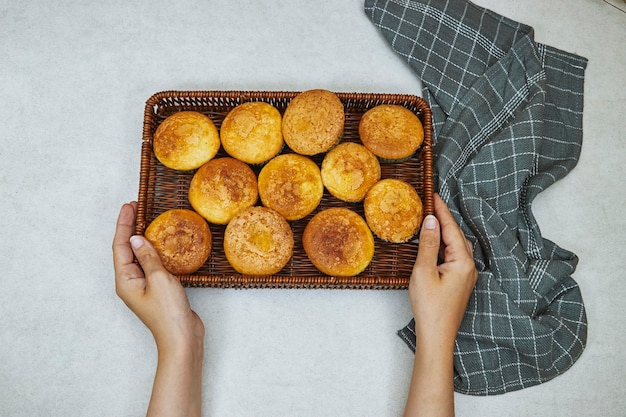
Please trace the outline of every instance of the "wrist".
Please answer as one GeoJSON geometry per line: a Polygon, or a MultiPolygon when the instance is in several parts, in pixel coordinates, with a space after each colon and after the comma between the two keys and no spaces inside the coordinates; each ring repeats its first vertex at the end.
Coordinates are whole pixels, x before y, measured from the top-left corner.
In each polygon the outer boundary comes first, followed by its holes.
{"type": "Polygon", "coordinates": [[[183,338],[164,340],[156,340],[156,344],[159,358],[159,360],[166,359],[174,359],[178,361],[195,362],[201,361],[203,356],[204,348],[203,338],[194,337],[192,338],[183,338]]]}
{"type": "Polygon", "coordinates": [[[420,329],[416,322],[415,330],[416,338],[416,348],[418,347],[427,354],[433,354],[442,353],[452,355],[455,347],[456,332],[447,331],[431,326],[426,329],[420,329]]]}
{"type": "Polygon", "coordinates": [[[453,365],[454,347],[454,343],[442,343],[433,341],[417,340],[416,339],[415,353],[416,357],[426,362],[439,365],[446,364],[453,365]]]}
{"type": "Polygon", "coordinates": [[[153,335],[157,348],[160,357],[173,357],[181,359],[187,358],[190,359],[202,357],[204,350],[204,337],[205,333],[203,324],[192,311],[193,315],[188,319],[176,321],[167,326],[153,330],[153,335]]]}

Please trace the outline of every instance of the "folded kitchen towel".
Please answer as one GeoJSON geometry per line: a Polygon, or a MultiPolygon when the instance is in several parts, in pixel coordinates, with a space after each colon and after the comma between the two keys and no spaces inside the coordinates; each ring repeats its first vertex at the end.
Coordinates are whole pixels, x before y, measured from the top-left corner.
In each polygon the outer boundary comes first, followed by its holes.
{"type": "MultiPolygon", "coordinates": [[[[476,395],[500,394],[545,382],[569,369],[584,350],[587,332],[586,312],[578,285],[571,277],[578,262],[576,255],[543,238],[531,210],[532,201],[539,193],[570,172],[578,161],[582,140],[583,83],[587,59],[534,42],[533,28],[516,22],[464,0],[365,0],[365,11],[396,52],[405,59],[424,84],[423,95],[433,110],[436,188],[473,244],[479,276],[456,341],[454,361],[456,391],[476,395]]],[[[412,320],[399,334],[414,351],[416,345],[412,320]]]]}

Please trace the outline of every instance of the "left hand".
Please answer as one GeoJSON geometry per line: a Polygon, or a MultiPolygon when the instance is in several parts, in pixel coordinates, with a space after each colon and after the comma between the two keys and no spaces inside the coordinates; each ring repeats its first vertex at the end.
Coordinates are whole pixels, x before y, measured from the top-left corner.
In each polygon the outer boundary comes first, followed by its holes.
{"type": "Polygon", "coordinates": [[[164,268],[154,247],[143,236],[132,236],[136,217],[137,202],[132,202],[122,206],[117,222],[115,236],[113,242],[113,254],[116,289],[117,294],[148,328],[152,332],[159,351],[167,351],[194,348],[203,350],[204,326],[200,318],[191,308],[185,291],[178,279],[164,268]],[[138,259],[140,266],[133,262],[133,255],[138,259]]]}

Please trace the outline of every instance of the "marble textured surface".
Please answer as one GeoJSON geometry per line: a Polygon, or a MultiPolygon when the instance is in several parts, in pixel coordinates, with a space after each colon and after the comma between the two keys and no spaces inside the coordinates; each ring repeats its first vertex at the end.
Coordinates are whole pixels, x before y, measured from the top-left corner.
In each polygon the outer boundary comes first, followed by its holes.
{"type": "MultiPolygon", "coordinates": [[[[420,83],[364,15],[361,0],[200,2],[192,0],[139,2],[14,2],[0,1],[0,260],[0,414],[8,416],[135,416],[146,412],[157,354],[150,334],[115,295],[110,246],[119,205],[137,196],[140,146],[144,101],[160,90],[300,90],[319,87],[337,91],[380,92],[419,94],[420,83]]],[[[458,416],[620,416],[626,414],[626,365],[624,318],[626,223],[623,213],[626,147],[623,132],[626,25],[625,3],[594,0],[513,1],[480,0],[476,3],[535,27],[536,40],[589,58],[585,88],[584,143],[579,165],[570,175],[537,197],[534,209],[544,236],[575,252],[581,259],[574,277],[581,286],[588,310],[589,334],[587,350],[571,370],[544,385],[500,396],[481,398],[456,395],[458,416]]],[[[207,329],[204,380],[204,415],[217,416],[394,416],[402,414],[413,356],[395,333],[411,316],[405,291],[247,290],[189,289],[192,306],[204,320],[207,329]]]]}

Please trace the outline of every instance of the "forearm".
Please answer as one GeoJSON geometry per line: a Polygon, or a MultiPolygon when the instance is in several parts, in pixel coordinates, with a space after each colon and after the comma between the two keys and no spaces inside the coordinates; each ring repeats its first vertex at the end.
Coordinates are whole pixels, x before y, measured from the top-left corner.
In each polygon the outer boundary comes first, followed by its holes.
{"type": "Polygon", "coordinates": [[[147,413],[148,417],[160,416],[185,417],[192,416],[196,417],[201,415],[201,399],[202,377],[203,349],[202,342],[191,348],[172,350],[160,349],[158,363],[150,403],[147,413]]]}
{"type": "Polygon", "coordinates": [[[435,344],[420,343],[418,338],[415,355],[412,378],[404,416],[409,417],[426,416],[430,417],[435,416],[447,417],[454,416],[453,356],[453,347],[449,343],[435,344]]]}

